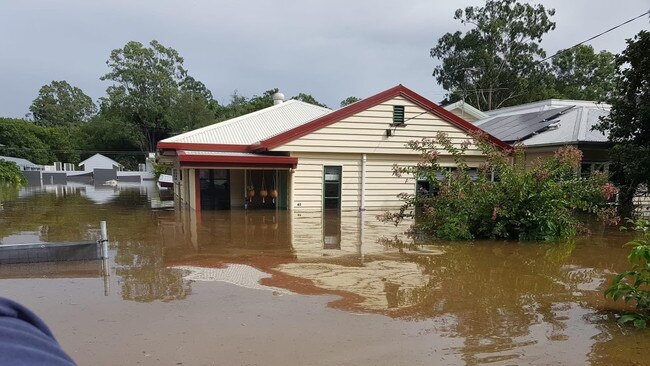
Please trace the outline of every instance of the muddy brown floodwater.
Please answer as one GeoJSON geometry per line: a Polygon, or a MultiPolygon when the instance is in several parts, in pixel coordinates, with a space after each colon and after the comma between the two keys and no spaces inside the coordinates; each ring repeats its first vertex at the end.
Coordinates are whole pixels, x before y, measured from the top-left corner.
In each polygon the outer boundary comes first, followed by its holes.
{"type": "Polygon", "coordinates": [[[626,268],[626,251],[621,246],[630,236],[615,230],[595,230],[594,235],[561,244],[487,242],[416,245],[402,234],[407,226],[396,227],[375,221],[375,213],[297,213],[278,211],[205,211],[198,215],[184,209],[170,210],[153,186],[122,186],[106,188],[54,186],[7,193],[0,209],[0,243],[53,242],[98,238],[98,221],[107,220],[110,240],[110,277],[102,277],[101,262],[78,262],[0,266],[0,295],[12,298],[32,308],[46,320],[64,347],[80,365],[475,365],[650,365],[650,332],[616,325],[615,316],[626,309],[604,298],[602,293],[615,273],[626,268]]]}

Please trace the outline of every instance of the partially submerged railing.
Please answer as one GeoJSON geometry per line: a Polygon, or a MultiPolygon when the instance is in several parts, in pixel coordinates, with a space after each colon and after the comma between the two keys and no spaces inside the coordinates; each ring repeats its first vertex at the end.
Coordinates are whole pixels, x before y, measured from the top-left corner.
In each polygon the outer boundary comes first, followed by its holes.
{"type": "MultiPolygon", "coordinates": [[[[99,240],[93,241],[66,242],[56,243],[33,243],[0,245],[0,265],[6,265],[36,263],[53,262],[80,261],[91,261],[102,260],[102,275],[104,282],[104,292],[107,296],[109,292],[109,284],[108,279],[109,273],[108,258],[109,260],[108,239],[106,221],[100,221],[100,228],[101,236],[99,240]]],[[[12,266],[6,266],[1,269],[8,271],[5,276],[11,278],[12,266]]],[[[21,273],[25,274],[25,269],[23,268],[21,273]]]]}
{"type": "Polygon", "coordinates": [[[108,258],[108,242],[106,221],[100,222],[101,234],[101,239],[94,241],[64,242],[56,243],[36,243],[10,244],[0,245],[0,264],[30,263],[62,261],[93,260],[97,260],[102,259],[106,261],[108,258]]]}

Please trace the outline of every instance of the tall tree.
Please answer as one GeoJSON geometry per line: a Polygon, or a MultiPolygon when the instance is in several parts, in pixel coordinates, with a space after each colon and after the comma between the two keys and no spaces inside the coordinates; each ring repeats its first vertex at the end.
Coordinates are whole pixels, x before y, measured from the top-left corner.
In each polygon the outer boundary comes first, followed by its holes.
{"type": "MultiPolygon", "coordinates": [[[[188,73],[183,64],[183,59],[175,49],[165,46],[154,40],[149,43],[149,48],[136,41],[129,42],[122,48],[113,50],[110,55],[107,64],[111,71],[101,77],[101,80],[109,80],[115,83],[107,88],[107,96],[101,99],[101,109],[103,114],[110,118],[116,117],[135,125],[141,132],[144,139],[144,148],[148,151],[154,151],[159,140],[168,136],[178,122],[174,116],[178,117],[178,109],[174,109],[179,100],[187,103],[187,97],[180,96],[189,90],[193,90],[192,96],[211,97],[211,94],[203,84],[198,85],[195,79],[188,79],[188,73]],[[197,86],[200,92],[196,92],[197,86]]],[[[204,106],[208,105],[210,101],[205,101],[204,106]]]]}
{"type": "Polygon", "coordinates": [[[537,61],[546,55],[540,44],[543,36],[556,27],[551,18],[555,13],[554,9],[547,9],[542,5],[521,4],[516,0],[487,0],[485,5],[481,7],[472,6],[456,10],[454,19],[471,28],[466,32],[447,33],[438,39],[438,43],[430,52],[431,56],[441,60],[442,64],[434,68],[433,74],[438,82],[451,93],[450,102],[464,98],[470,103],[483,111],[543,98],[546,91],[544,86],[548,84],[548,71],[545,64],[541,64],[537,61]]]}
{"type": "Polygon", "coordinates": [[[61,81],[52,81],[50,84],[44,85],[40,88],[37,98],[33,101],[29,109],[32,114],[35,121],[40,124],[51,125],[64,125],[76,124],[88,121],[97,111],[96,105],[89,96],[84,93],[80,88],[70,85],[66,80],[61,81]]]}
{"type": "Polygon", "coordinates": [[[616,64],[618,68],[616,75],[616,91],[610,101],[612,107],[609,115],[603,119],[595,128],[608,134],[609,139],[614,145],[610,152],[612,180],[620,187],[620,194],[621,210],[624,215],[629,215],[632,210],[632,199],[641,183],[650,188],[650,32],[642,31],[632,39],[628,39],[626,48],[621,54],[616,56],[616,64]]]}
{"type": "Polygon", "coordinates": [[[362,99],[354,96],[350,96],[340,102],[340,107],[344,107],[351,104],[355,103],[361,100],[362,99]]]}
{"type": "Polygon", "coordinates": [[[552,69],[555,79],[555,89],[556,97],[568,99],[587,100],[592,100],[601,101],[607,99],[611,93],[615,90],[615,77],[616,71],[615,56],[611,53],[607,51],[595,52],[592,46],[588,45],[581,45],[574,48],[560,52],[552,61],[552,69]]]}

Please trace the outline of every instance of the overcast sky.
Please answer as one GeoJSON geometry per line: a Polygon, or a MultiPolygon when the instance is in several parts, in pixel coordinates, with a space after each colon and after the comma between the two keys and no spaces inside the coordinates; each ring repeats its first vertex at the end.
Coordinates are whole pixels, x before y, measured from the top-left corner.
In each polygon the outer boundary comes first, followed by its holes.
{"type": "MultiPolygon", "coordinates": [[[[429,57],[429,50],[444,33],[462,29],[461,25],[452,19],[454,10],[469,5],[480,5],[483,1],[448,1],[414,0],[403,1],[363,0],[292,1],[138,0],[99,1],[95,0],[0,0],[0,117],[23,117],[41,86],[55,80],[65,80],[83,90],[95,100],[104,94],[108,83],[98,79],[108,71],[105,63],[111,50],[122,46],[131,39],[146,43],[154,39],[177,50],[185,58],[185,66],[193,76],[206,84],[220,103],[227,102],[234,89],[247,96],[277,87],[289,97],[305,91],[331,107],[338,107],[340,101],[349,96],[366,97],[401,83],[438,103],[445,93],[430,75],[437,61],[429,57]]],[[[648,10],[650,0],[548,0],[541,3],[556,9],[557,29],[545,37],[543,45],[549,53],[574,44],[648,10]]],[[[650,27],[647,16],[591,42],[595,48],[619,52],[625,47],[625,40],[650,27]]]]}

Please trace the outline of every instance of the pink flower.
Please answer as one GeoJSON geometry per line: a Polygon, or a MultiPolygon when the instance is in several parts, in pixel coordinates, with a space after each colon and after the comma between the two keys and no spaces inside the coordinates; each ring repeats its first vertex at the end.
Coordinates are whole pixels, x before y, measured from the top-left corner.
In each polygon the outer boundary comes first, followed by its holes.
{"type": "Polygon", "coordinates": [[[613,184],[608,182],[601,187],[601,192],[603,196],[604,199],[608,201],[612,199],[618,192],[618,190],[613,184]]]}
{"type": "Polygon", "coordinates": [[[498,207],[494,207],[493,210],[492,217],[492,221],[495,221],[497,218],[498,211],[498,207]]]}

